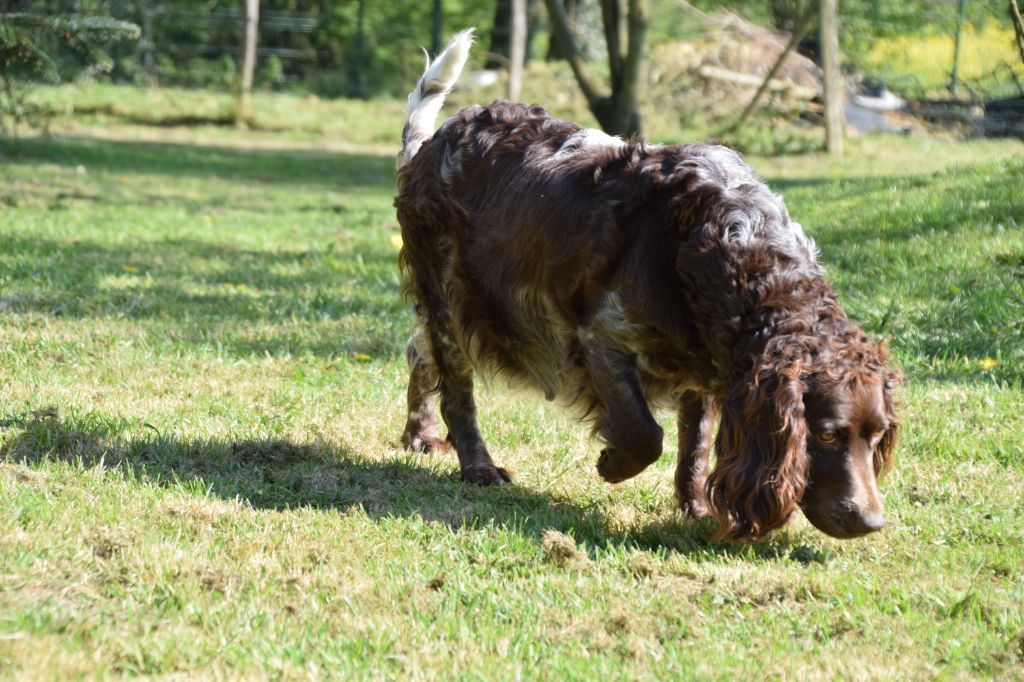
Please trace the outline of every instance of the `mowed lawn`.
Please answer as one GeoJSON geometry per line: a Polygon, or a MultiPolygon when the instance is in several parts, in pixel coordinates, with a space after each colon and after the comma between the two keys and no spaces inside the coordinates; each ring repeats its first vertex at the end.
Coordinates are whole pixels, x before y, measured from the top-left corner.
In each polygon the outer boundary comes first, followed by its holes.
{"type": "MultiPolygon", "coordinates": [[[[638,479],[615,487],[601,483],[594,468],[598,446],[558,406],[487,380],[480,388],[481,426],[497,460],[518,474],[513,487],[478,489],[459,484],[454,456],[407,455],[396,445],[403,425],[408,306],[398,295],[391,155],[360,141],[82,120],[65,122],[49,137],[0,138],[0,677],[21,680],[144,674],[210,678],[670,679],[1021,678],[1024,664],[1024,144],[1004,141],[965,143],[916,137],[852,140],[850,158],[752,159],[813,237],[846,309],[874,335],[886,336],[907,380],[898,393],[906,426],[895,469],[883,485],[889,522],[883,533],[855,541],[833,541],[801,519],[753,546],[715,543],[710,524],[682,520],[672,502],[675,419],[665,414],[667,455],[638,479]]],[[[400,133],[400,106],[390,106],[378,127],[400,133]]]]}

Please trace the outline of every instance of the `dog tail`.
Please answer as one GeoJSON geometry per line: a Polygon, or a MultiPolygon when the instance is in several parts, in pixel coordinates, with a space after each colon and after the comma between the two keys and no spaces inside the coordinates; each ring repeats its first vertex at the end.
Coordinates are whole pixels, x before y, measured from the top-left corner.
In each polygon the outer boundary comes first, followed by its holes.
{"type": "Polygon", "coordinates": [[[423,142],[433,135],[435,122],[446,97],[458,79],[468,58],[474,27],[460,32],[453,37],[441,54],[431,62],[428,57],[426,69],[408,98],[408,113],[403,132],[403,148],[401,154],[401,164],[406,163],[415,156],[423,142]]]}

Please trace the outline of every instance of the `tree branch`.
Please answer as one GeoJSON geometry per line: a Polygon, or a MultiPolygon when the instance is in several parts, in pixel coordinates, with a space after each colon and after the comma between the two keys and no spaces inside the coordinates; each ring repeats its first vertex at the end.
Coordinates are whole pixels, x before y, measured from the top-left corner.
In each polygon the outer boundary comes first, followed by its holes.
{"type": "Polygon", "coordinates": [[[600,93],[593,76],[583,60],[574,35],[568,21],[561,0],[544,0],[552,23],[552,27],[565,47],[567,52],[566,58],[585,97],[592,108],[603,100],[608,99],[609,95],[600,93]]]}
{"type": "Polygon", "coordinates": [[[617,106],[622,110],[636,108],[638,99],[638,88],[641,77],[640,73],[644,48],[645,38],[648,21],[648,5],[647,0],[629,0],[627,15],[628,49],[623,65],[621,88],[617,93],[617,106]]]}
{"type": "Polygon", "coordinates": [[[1014,25],[1017,45],[1019,50],[1022,62],[1024,62],[1024,23],[1016,0],[1009,0],[1009,4],[1010,12],[1014,25]]]}
{"type": "Polygon", "coordinates": [[[623,62],[623,55],[621,42],[622,14],[620,0],[602,0],[601,4],[602,14],[602,20],[607,48],[610,77],[613,92],[621,85],[623,62]]]}
{"type": "Polygon", "coordinates": [[[809,0],[807,8],[794,27],[790,39],[785,48],[773,65],[749,103],[735,123],[731,126],[731,130],[735,130],[740,127],[755,107],[757,103],[782,66],[785,60],[806,33],[817,10],[816,0],[809,0]]]}

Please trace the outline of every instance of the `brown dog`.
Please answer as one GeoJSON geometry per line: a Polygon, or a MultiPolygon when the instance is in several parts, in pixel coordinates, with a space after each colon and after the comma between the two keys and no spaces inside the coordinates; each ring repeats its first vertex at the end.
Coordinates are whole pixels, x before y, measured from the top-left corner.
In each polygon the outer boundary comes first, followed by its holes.
{"type": "Polygon", "coordinates": [[[657,145],[622,140],[549,116],[543,108],[502,102],[463,109],[431,133],[443,100],[461,73],[472,39],[464,30],[427,69],[411,96],[395,202],[404,242],[401,258],[408,293],[415,299],[419,327],[408,348],[411,371],[404,445],[427,450],[455,446],[464,480],[483,485],[508,483],[510,474],[495,465],[478,430],[473,393],[474,368],[493,369],[581,407],[606,445],[596,465],[601,476],[612,483],[634,477],[661,455],[663,434],[650,409],[667,405],[678,412],[680,437],[676,489],[681,508],[692,517],[715,515],[723,537],[750,540],[784,524],[798,505],[815,526],[834,537],[853,537],[881,529],[884,517],[876,477],[889,465],[899,424],[889,392],[898,380],[883,346],[872,342],[842,311],[816,260],[815,247],[782,204],[730,148],[711,145],[657,145]],[[449,434],[443,441],[436,432],[433,399],[436,392],[449,434]],[[716,467],[708,474],[708,459],[715,419],[719,420],[716,467]]]}

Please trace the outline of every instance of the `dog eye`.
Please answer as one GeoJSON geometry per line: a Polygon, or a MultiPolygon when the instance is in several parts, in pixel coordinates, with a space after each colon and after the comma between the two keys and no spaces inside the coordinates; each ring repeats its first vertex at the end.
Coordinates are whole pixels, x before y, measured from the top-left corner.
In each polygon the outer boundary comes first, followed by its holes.
{"type": "Polygon", "coordinates": [[[832,431],[826,431],[818,434],[818,438],[823,442],[830,443],[835,441],[837,437],[836,433],[832,431]]]}

